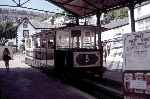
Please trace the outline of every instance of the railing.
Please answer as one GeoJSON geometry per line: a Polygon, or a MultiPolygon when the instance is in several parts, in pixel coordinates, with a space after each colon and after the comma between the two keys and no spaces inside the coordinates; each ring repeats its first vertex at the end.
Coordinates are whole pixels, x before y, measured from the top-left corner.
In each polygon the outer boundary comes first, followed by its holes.
{"type": "Polygon", "coordinates": [[[26,51],[26,56],[31,57],[35,59],[44,60],[50,60],[54,59],[54,53],[55,52],[51,51],[48,50],[47,52],[43,51],[26,51]]]}

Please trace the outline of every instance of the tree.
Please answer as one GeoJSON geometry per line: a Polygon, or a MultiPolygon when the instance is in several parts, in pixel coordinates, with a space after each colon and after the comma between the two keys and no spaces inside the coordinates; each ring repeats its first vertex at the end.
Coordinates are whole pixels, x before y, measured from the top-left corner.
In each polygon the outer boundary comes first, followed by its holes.
{"type": "Polygon", "coordinates": [[[0,25],[0,45],[4,45],[3,46],[8,42],[8,39],[12,39],[16,37],[16,35],[17,27],[12,24],[14,23],[10,22],[1,22],[0,25]]]}
{"type": "Polygon", "coordinates": [[[109,12],[104,13],[104,21],[103,19],[104,24],[106,24],[113,20],[122,19],[128,17],[128,8],[120,8],[120,9],[108,11],[109,12]]]}

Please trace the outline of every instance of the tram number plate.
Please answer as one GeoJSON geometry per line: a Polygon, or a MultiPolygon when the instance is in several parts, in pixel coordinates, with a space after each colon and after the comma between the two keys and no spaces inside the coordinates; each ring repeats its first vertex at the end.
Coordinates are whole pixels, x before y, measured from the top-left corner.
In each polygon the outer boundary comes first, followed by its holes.
{"type": "Polygon", "coordinates": [[[93,66],[99,66],[99,62],[100,64],[99,60],[100,62],[99,53],[100,52],[74,52],[74,66],[79,67],[83,67],[81,66],[85,67],[88,66],[86,67],[93,66]]]}

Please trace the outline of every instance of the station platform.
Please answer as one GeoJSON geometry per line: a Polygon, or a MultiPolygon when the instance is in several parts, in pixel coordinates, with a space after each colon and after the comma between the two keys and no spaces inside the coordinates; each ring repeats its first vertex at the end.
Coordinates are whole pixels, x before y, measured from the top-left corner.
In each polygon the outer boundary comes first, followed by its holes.
{"type": "Polygon", "coordinates": [[[65,84],[60,81],[60,80],[48,77],[44,74],[35,69],[31,68],[13,68],[8,72],[4,69],[6,68],[1,68],[0,71],[0,99],[95,99],[94,97],[87,94],[71,86],[65,84]]]}

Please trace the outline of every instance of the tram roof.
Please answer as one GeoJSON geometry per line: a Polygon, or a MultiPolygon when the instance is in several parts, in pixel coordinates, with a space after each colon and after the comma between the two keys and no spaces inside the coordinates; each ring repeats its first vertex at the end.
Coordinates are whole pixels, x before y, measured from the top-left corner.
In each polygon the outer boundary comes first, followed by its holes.
{"type": "MultiPolygon", "coordinates": [[[[72,30],[77,28],[81,28],[92,29],[96,29],[96,30],[100,29],[99,26],[89,25],[70,25],[72,26],[68,25],[66,26],[64,26],[51,29],[54,31],[59,30],[68,29],[72,30]]],[[[109,29],[108,28],[102,27],[101,26],[101,31],[105,31],[109,29]]]]}
{"type": "Polygon", "coordinates": [[[125,7],[132,3],[133,4],[141,3],[145,1],[148,1],[146,0],[46,0],[56,5],[57,6],[58,6],[71,13],[74,15],[79,16],[79,17],[92,15],[99,11],[103,12],[108,11],[113,9],[122,8],[120,7],[125,7]]]}

